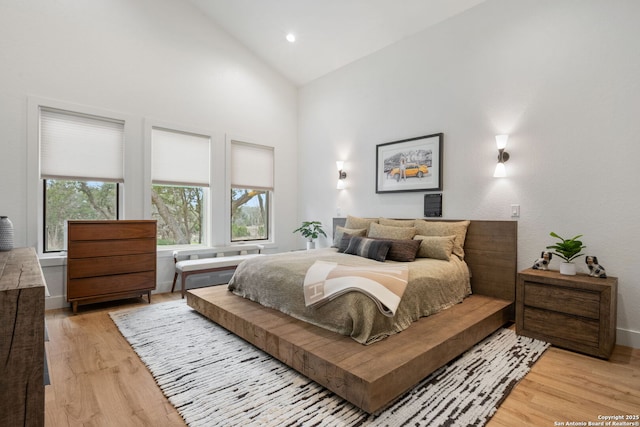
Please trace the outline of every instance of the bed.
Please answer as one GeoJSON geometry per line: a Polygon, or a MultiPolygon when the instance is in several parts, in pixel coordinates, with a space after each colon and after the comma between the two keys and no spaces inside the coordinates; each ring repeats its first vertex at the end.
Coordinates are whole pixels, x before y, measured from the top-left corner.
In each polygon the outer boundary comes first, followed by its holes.
{"type": "MultiPolygon", "coordinates": [[[[470,283],[472,294],[448,308],[414,322],[403,331],[365,345],[355,341],[352,337],[338,333],[262,305],[231,292],[225,287],[203,288],[187,292],[187,303],[197,311],[369,413],[377,413],[429,374],[459,355],[512,319],[515,294],[517,247],[517,221],[475,221],[469,223],[464,244],[464,258],[471,273],[470,283]]],[[[344,224],[344,218],[335,218],[334,228],[344,224]]]]}

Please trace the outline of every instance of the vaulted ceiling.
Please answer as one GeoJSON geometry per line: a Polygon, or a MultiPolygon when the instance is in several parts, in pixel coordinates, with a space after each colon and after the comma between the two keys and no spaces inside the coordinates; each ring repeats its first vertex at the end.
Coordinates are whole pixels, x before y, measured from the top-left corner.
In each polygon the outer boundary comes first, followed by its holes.
{"type": "Polygon", "coordinates": [[[300,86],[449,18],[486,0],[188,0],[218,25],[296,85],[300,86]],[[297,38],[293,44],[284,38],[290,33],[297,38]]]}

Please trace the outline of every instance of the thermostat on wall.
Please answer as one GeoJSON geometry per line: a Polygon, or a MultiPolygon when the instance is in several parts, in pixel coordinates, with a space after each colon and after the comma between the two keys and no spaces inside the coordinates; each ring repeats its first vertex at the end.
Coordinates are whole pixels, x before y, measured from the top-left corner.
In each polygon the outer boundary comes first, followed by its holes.
{"type": "Polygon", "coordinates": [[[424,217],[442,217],[442,192],[437,194],[426,194],[424,198],[424,217]]]}

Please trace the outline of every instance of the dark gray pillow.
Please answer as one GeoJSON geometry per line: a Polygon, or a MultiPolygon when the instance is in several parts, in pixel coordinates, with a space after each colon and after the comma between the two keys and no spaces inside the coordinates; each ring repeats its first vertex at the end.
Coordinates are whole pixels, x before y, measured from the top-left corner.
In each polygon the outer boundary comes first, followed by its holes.
{"type": "Polygon", "coordinates": [[[349,245],[351,238],[355,236],[352,235],[347,233],[343,233],[340,241],[337,247],[338,252],[343,253],[345,252],[349,245]]]}
{"type": "Polygon", "coordinates": [[[415,261],[418,252],[421,246],[421,242],[417,240],[382,239],[372,238],[378,240],[385,240],[391,242],[390,248],[386,256],[386,260],[405,262],[410,262],[415,261]]]}
{"type": "Polygon", "coordinates": [[[384,262],[387,254],[391,246],[391,242],[387,240],[378,240],[355,236],[354,236],[349,240],[349,244],[344,253],[361,256],[381,262],[384,262]]]}
{"type": "Polygon", "coordinates": [[[350,235],[361,236],[366,236],[367,228],[357,229],[349,229],[344,227],[336,226],[334,234],[334,238],[332,246],[339,248],[341,243],[342,238],[345,233],[350,235]]]}

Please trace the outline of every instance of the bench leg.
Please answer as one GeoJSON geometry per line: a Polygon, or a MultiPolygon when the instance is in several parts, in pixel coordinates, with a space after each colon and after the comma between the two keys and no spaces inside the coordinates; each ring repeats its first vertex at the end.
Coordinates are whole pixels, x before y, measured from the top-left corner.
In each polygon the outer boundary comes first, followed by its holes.
{"type": "Polygon", "coordinates": [[[188,272],[182,271],[180,275],[181,279],[181,298],[185,299],[186,291],[187,291],[186,287],[187,277],[191,275],[192,274],[197,274],[198,272],[199,271],[193,272],[188,272]]]}
{"type": "Polygon", "coordinates": [[[175,272],[172,285],[171,292],[173,293],[175,289],[176,282],[177,280],[178,274],[179,273],[175,272]]]}
{"type": "MultiPolygon", "coordinates": [[[[213,272],[226,271],[235,271],[238,265],[233,265],[231,266],[219,267],[215,268],[211,268],[199,270],[189,271],[183,271],[180,273],[181,281],[181,297],[185,299],[186,291],[187,291],[186,287],[187,277],[193,274],[201,274],[213,272]]],[[[172,293],[173,292],[176,284],[176,280],[179,272],[176,272],[174,278],[172,289],[172,293]]]]}
{"type": "Polygon", "coordinates": [[[185,298],[186,290],[186,281],[184,271],[181,276],[181,298],[183,299],[185,298]]]}
{"type": "MultiPolygon", "coordinates": [[[[181,278],[181,299],[185,297],[186,288],[185,290],[185,275],[186,274],[182,273],[181,278]]],[[[171,291],[173,294],[177,282],[178,272],[175,272],[174,275],[171,291]]]]}

